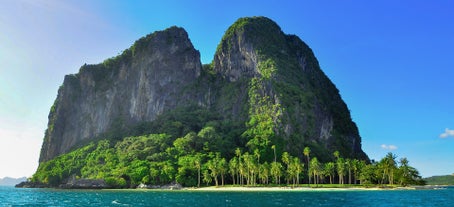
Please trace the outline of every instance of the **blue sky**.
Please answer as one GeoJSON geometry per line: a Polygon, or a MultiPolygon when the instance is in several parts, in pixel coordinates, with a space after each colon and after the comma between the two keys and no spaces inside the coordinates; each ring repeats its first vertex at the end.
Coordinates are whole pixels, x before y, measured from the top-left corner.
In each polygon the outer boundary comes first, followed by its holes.
{"type": "Polygon", "coordinates": [[[454,75],[454,2],[449,0],[419,1],[324,1],[301,0],[297,1],[187,1],[151,1],[33,0],[3,0],[0,6],[0,178],[6,176],[18,177],[32,175],[38,164],[39,152],[47,123],[47,115],[65,75],[76,73],[83,63],[98,63],[121,52],[132,45],[135,40],[149,33],[176,25],[186,29],[193,44],[201,53],[202,63],[211,62],[216,47],[225,31],[236,19],[246,16],[267,16],[279,24],[285,33],[297,35],[311,47],[319,61],[322,69],[336,85],[349,108],[361,134],[363,148],[370,158],[378,160],[390,151],[401,157],[407,157],[423,176],[441,175],[454,173],[454,117],[454,86],[452,82],[454,75]]]}

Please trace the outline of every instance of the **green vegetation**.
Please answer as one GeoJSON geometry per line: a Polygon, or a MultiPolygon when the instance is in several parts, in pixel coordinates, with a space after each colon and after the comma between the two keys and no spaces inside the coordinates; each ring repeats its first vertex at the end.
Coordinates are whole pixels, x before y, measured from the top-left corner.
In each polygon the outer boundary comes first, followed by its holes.
{"type": "MultiPolygon", "coordinates": [[[[111,188],[133,188],[141,183],[153,185],[164,185],[175,181],[185,186],[220,185],[228,184],[253,186],[262,185],[297,185],[305,184],[318,186],[323,184],[354,185],[359,183],[365,185],[407,185],[423,183],[417,170],[408,165],[408,160],[403,158],[398,161],[395,155],[390,153],[379,162],[370,163],[366,155],[361,151],[359,134],[355,124],[351,120],[348,108],[342,100],[336,88],[321,70],[310,48],[296,36],[284,35],[275,23],[265,18],[241,18],[228,30],[217,50],[232,49],[234,38],[246,38],[245,42],[252,44],[258,57],[257,68],[259,75],[230,82],[224,79],[216,71],[214,64],[204,64],[200,76],[193,84],[186,86],[182,93],[187,97],[198,97],[193,100],[181,100],[182,104],[158,116],[155,120],[127,125],[127,120],[121,115],[112,118],[112,124],[109,130],[95,138],[89,139],[90,143],[79,142],[71,152],[41,163],[31,181],[57,186],[71,177],[91,179],[104,179],[111,188]],[[325,119],[332,123],[328,138],[322,137],[318,131],[325,119]]],[[[88,69],[97,83],[96,90],[105,90],[111,83],[108,71],[116,71],[119,67],[129,63],[138,52],[149,49],[146,44],[155,33],[139,40],[121,55],[107,60],[98,65],[86,65],[81,68],[81,73],[88,69]]],[[[48,132],[53,130],[57,106],[52,106],[48,132]]],[[[174,39],[169,38],[165,40],[169,45],[174,39]]],[[[68,80],[76,79],[68,75],[68,80]]]]}
{"type": "MultiPolygon", "coordinates": [[[[259,148],[246,148],[244,153],[241,148],[229,149],[231,157],[220,154],[218,145],[220,138],[215,128],[209,126],[204,128],[197,133],[191,132],[182,137],[172,140],[171,136],[164,134],[151,134],[147,136],[129,137],[115,143],[108,140],[102,140],[78,149],[47,162],[42,163],[31,180],[53,186],[58,186],[71,176],[78,178],[97,179],[104,179],[108,185],[114,188],[133,188],[141,183],[155,185],[164,185],[175,181],[185,186],[201,187],[203,181],[206,185],[223,185],[227,184],[257,186],[278,185],[283,184],[295,186],[301,185],[306,175],[311,179],[307,184],[317,185],[322,184],[332,184],[336,181],[340,185],[350,184],[403,186],[418,184],[424,184],[417,170],[408,165],[408,160],[404,157],[397,163],[395,155],[390,153],[377,163],[368,164],[364,161],[353,159],[343,159],[336,150],[336,162],[320,163],[317,158],[312,156],[307,169],[301,159],[286,152],[281,153],[279,160],[271,161],[261,158],[270,156],[265,156],[260,153],[259,148]]],[[[272,146],[270,152],[274,155],[274,146],[272,146]]],[[[306,148],[306,152],[311,150],[306,148]]]]}
{"type": "MultiPolygon", "coordinates": [[[[249,114],[249,123],[256,121],[255,110],[259,108],[268,108],[273,118],[272,127],[274,131],[274,143],[278,151],[282,153],[284,149],[290,153],[301,156],[302,146],[310,146],[314,155],[318,157],[320,161],[325,162],[333,160],[332,153],[337,148],[345,157],[360,159],[368,159],[364,153],[355,150],[347,143],[351,143],[352,135],[359,134],[355,124],[351,119],[348,108],[342,100],[336,87],[322,71],[310,47],[294,35],[285,35],[276,23],[265,17],[239,18],[226,32],[217,48],[217,54],[227,54],[233,52],[233,48],[240,44],[252,44],[257,56],[257,71],[259,75],[250,80],[248,89],[250,109],[249,114]],[[319,117],[329,114],[333,127],[329,144],[320,139],[320,133],[316,131],[320,124],[319,117]],[[289,135],[287,126],[291,126],[291,132],[289,135]],[[285,143],[277,141],[283,139],[287,141],[285,143]],[[258,101],[254,96],[264,99],[258,101]]],[[[354,143],[360,143],[360,137],[354,137],[354,143]]],[[[248,124],[248,128],[255,125],[248,124]]]]}
{"type": "Polygon", "coordinates": [[[434,176],[426,178],[423,180],[429,185],[454,185],[454,175],[445,175],[443,176],[434,176]]]}

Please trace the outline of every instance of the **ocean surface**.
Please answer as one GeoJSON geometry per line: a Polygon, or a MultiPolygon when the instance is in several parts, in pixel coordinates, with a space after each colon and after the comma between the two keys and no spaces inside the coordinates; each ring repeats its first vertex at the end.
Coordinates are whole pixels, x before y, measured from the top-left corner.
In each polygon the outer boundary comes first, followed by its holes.
{"type": "Polygon", "coordinates": [[[357,190],[321,191],[293,191],[285,192],[281,191],[271,192],[216,192],[172,191],[110,190],[69,190],[47,189],[18,189],[11,187],[0,187],[0,206],[94,206],[98,207],[107,206],[221,206],[331,206],[422,206],[454,206],[454,188],[450,188],[434,190],[385,190],[379,191],[357,190]]]}

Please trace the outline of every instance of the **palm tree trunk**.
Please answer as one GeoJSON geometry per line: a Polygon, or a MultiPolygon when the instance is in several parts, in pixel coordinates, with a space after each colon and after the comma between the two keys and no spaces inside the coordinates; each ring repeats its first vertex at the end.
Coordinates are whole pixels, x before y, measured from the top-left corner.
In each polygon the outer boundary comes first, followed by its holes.
{"type": "Polygon", "coordinates": [[[197,185],[199,189],[200,187],[200,182],[201,178],[200,171],[201,170],[199,166],[198,171],[198,185],[197,185]]]}

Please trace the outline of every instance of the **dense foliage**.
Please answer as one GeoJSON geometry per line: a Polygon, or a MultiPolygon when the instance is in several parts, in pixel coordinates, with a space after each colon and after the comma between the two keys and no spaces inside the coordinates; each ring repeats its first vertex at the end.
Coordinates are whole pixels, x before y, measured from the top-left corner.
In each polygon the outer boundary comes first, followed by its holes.
{"type": "Polygon", "coordinates": [[[234,41],[246,42],[253,45],[257,58],[257,71],[259,75],[250,80],[248,90],[250,107],[249,114],[250,118],[249,123],[254,121],[259,108],[268,108],[267,112],[273,117],[272,122],[267,125],[274,129],[274,140],[270,137],[279,152],[286,151],[301,156],[302,146],[310,146],[313,150],[313,154],[317,155],[321,161],[327,162],[334,159],[332,153],[337,150],[343,153],[346,157],[367,160],[367,156],[359,149],[351,147],[351,142],[357,143],[361,142],[357,128],[350,115],[348,108],[342,100],[336,87],[322,71],[317,60],[309,46],[296,36],[284,34],[279,26],[270,19],[262,17],[239,18],[226,32],[217,48],[217,53],[222,54],[228,53],[235,44],[241,44],[234,41]],[[320,126],[320,118],[328,114],[333,126],[329,141],[320,138],[320,134],[318,130],[320,126]],[[253,98],[259,95],[260,99],[253,98]],[[283,138],[285,142],[280,142],[283,138]]]}
{"type": "Polygon", "coordinates": [[[152,185],[164,185],[175,181],[185,186],[218,185],[230,184],[241,185],[249,185],[290,184],[294,186],[304,183],[318,184],[323,183],[355,184],[406,185],[423,183],[416,169],[408,165],[408,160],[404,157],[398,162],[395,155],[391,153],[377,163],[368,164],[364,161],[343,158],[337,150],[334,154],[336,162],[320,163],[316,157],[310,158],[310,148],[306,147],[303,154],[308,158],[304,162],[299,158],[286,152],[277,155],[274,144],[269,150],[271,161],[264,159],[260,152],[261,148],[254,145],[243,149],[223,149],[222,140],[214,127],[208,126],[201,129],[198,133],[190,132],[183,137],[175,139],[165,134],[151,134],[147,136],[128,137],[116,143],[108,140],[102,140],[58,157],[50,161],[41,164],[31,181],[57,186],[70,177],[93,179],[104,179],[108,185],[114,188],[124,188],[135,187],[141,183],[152,185]],[[222,154],[222,150],[231,152],[222,154]],[[234,156],[227,157],[230,153],[234,156]]]}
{"type": "MultiPolygon", "coordinates": [[[[310,48],[296,36],[284,34],[274,22],[266,18],[242,18],[229,28],[223,38],[223,43],[219,45],[217,53],[227,53],[234,46],[233,37],[240,37],[253,46],[257,57],[257,75],[230,82],[217,73],[213,63],[204,65],[197,80],[182,91],[185,97],[204,95],[161,114],[153,121],[130,124],[122,117],[114,118],[111,127],[98,137],[77,143],[73,151],[46,162],[42,162],[32,180],[54,186],[64,183],[70,177],[93,179],[104,179],[110,187],[119,188],[134,187],[141,183],[153,185],[167,184],[175,181],[185,186],[218,185],[229,183],[240,185],[275,184],[328,183],[353,184],[359,182],[366,184],[414,184],[419,182],[419,173],[404,160],[398,164],[394,155],[382,162],[368,164],[368,158],[360,148],[360,138],[356,126],[350,117],[349,111],[336,88],[321,70],[310,48]],[[327,119],[331,124],[328,137],[320,138],[321,119],[327,119]]],[[[152,36],[152,34],[139,40],[121,55],[98,65],[85,65],[81,70],[93,71],[96,81],[104,82],[96,88],[101,91],[110,84],[106,72],[130,63],[137,51],[143,50],[152,36]]],[[[55,105],[51,110],[49,130],[53,129],[55,105]]]]}
{"type": "Polygon", "coordinates": [[[445,175],[441,176],[434,176],[423,179],[425,180],[427,184],[432,185],[454,185],[454,175],[445,175]]]}

